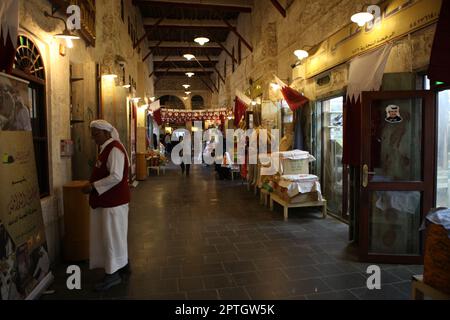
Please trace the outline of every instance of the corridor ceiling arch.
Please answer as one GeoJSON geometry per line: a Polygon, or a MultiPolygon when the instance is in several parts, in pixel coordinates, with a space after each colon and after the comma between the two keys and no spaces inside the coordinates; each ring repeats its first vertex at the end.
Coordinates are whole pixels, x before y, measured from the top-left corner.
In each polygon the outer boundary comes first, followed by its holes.
{"type": "Polygon", "coordinates": [[[161,107],[163,107],[167,109],[186,109],[186,107],[184,103],[179,97],[172,95],[165,95],[160,98],[160,103],[161,107]]]}

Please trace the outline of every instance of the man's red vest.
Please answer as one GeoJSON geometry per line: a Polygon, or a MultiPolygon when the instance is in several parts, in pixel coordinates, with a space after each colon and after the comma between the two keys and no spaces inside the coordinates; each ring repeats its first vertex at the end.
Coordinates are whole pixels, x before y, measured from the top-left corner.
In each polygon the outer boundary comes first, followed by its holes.
{"type": "Polygon", "coordinates": [[[117,141],[114,141],[109,143],[99,155],[91,176],[90,182],[93,183],[109,176],[110,174],[107,168],[107,162],[111,151],[114,147],[119,149],[125,155],[125,163],[123,171],[123,177],[121,182],[100,196],[95,190],[90,194],[89,201],[90,206],[94,209],[99,208],[111,208],[127,204],[130,202],[130,189],[128,183],[128,166],[126,152],[122,144],[117,141]]]}

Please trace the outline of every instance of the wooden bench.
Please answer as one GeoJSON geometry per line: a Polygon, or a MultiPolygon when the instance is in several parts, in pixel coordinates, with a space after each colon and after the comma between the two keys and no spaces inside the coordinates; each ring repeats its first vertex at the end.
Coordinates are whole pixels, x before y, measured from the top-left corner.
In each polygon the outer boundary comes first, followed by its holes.
{"type": "Polygon", "coordinates": [[[288,218],[288,212],[289,208],[311,207],[322,207],[322,214],[324,219],[328,218],[327,217],[327,202],[326,200],[310,202],[298,203],[291,203],[287,202],[274,193],[270,193],[270,208],[272,212],[274,209],[274,201],[284,207],[284,218],[287,222],[288,218]]]}
{"type": "Polygon", "coordinates": [[[412,277],[412,282],[411,286],[412,290],[412,300],[424,300],[425,295],[426,296],[434,300],[450,300],[450,295],[442,292],[428,285],[423,282],[423,275],[417,275],[412,277]]]}

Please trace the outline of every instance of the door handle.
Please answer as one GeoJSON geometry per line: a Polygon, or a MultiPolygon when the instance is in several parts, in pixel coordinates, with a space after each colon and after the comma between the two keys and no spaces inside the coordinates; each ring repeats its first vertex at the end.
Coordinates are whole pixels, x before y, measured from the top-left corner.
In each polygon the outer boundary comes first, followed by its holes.
{"type": "Polygon", "coordinates": [[[369,181],[369,175],[374,175],[377,173],[375,172],[369,172],[369,168],[367,164],[365,164],[362,171],[363,177],[362,186],[365,188],[367,188],[369,181]]]}

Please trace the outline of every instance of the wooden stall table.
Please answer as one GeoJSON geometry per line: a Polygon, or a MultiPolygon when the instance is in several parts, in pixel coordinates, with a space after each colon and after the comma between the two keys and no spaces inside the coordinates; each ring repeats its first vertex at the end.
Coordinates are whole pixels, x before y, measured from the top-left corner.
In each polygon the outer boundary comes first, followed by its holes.
{"type": "Polygon", "coordinates": [[[274,209],[274,201],[284,207],[284,218],[287,222],[288,218],[288,212],[289,208],[311,207],[322,207],[322,211],[323,217],[325,220],[327,217],[327,202],[325,199],[321,201],[311,201],[300,203],[288,203],[290,202],[284,200],[276,194],[271,192],[270,197],[270,208],[272,212],[274,209]]]}
{"type": "Polygon", "coordinates": [[[412,291],[412,300],[424,300],[425,296],[429,297],[434,300],[450,300],[450,295],[440,291],[428,285],[423,282],[423,275],[417,275],[412,277],[412,285],[411,283],[412,291]]]}
{"type": "Polygon", "coordinates": [[[82,189],[89,181],[72,181],[63,186],[64,218],[64,224],[65,230],[63,242],[64,254],[65,261],[84,261],[89,259],[89,244],[90,222],[90,217],[89,196],[82,193],[82,189]]]}

